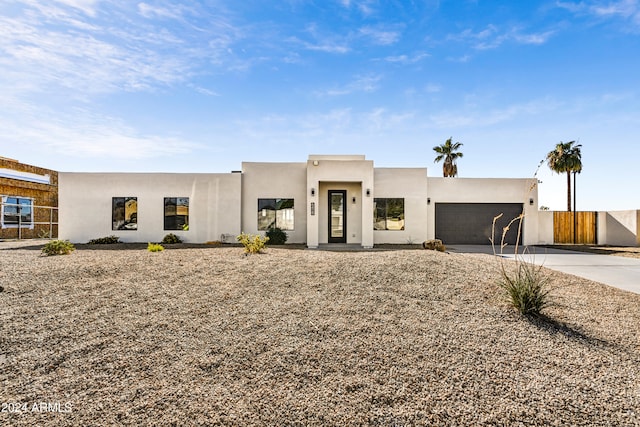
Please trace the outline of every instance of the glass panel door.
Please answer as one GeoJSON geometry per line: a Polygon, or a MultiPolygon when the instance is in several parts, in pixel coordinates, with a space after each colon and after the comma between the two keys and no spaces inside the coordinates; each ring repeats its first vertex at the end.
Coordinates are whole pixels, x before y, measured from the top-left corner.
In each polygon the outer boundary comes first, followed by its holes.
{"type": "Polygon", "coordinates": [[[346,243],[346,206],[345,202],[346,198],[346,190],[329,190],[329,237],[328,239],[329,243],[346,243]]]}

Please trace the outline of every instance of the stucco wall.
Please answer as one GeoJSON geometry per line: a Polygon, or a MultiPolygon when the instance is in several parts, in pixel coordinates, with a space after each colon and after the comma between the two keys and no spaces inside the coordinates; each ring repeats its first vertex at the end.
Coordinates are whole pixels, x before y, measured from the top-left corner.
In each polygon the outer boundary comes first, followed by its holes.
{"type": "Polygon", "coordinates": [[[554,211],[538,211],[538,239],[537,244],[554,244],[554,211]]]}
{"type": "Polygon", "coordinates": [[[405,218],[405,230],[388,231],[384,230],[374,230],[374,242],[378,244],[382,243],[403,244],[412,242],[419,243],[428,238],[427,189],[427,168],[374,168],[374,198],[404,198],[405,218]]]}
{"type": "Polygon", "coordinates": [[[429,177],[428,182],[428,196],[430,200],[428,207],[429,226],[428,233],[429,238],[435,238],[435,203],[523,203],[525,214],[523,233],[523,245],[532,245],[538,243],[538,193],[535,179],[468,178],[443,178],[429,177]],[[529,199],[533,199],[531,204],[529,199]]]}
{"type": "Polygon", "coordinates": [[[614,245],[619,246],[633,246],[640,245],[639,224],[640,211],[636,210],[629,210],[627,211],[611,211],[598,213],[598,244],[614,245]]]}
{"type": "MultiPolygon", "coordinates": [[[[325,185],[342,183],[344,188],[347,183],[358,184],[360,191],[358,195],[356,186],[350,186],[347,202],[351,204],[352,197],[356,196],[356,205],[350,208],[359,211],[360,219],[347,213],[348,227],[348,243],[359,243],[364,247],[372,247],[374,243],[372,226],[363,226],[363,224],[372,224],[372,219],[374,184],[373,161],[365,160],[364,156],[310,156],[307,165],[306,189],[308,189],[307,210],[310,211],[310,203],[316,203],[316,215],[307,215],[307,246],[316,247],[320,244],[327,243],[327,235],[321,233],[327,229],[327,200],[323,202],[319,197],[329,189],[325,185]],[[310,188],[316,189],[316,196],[310,196],[310,188]],[[353,236],[352,231],[356,229],[361,230],[359,235],[353,236]],[[370,196],[366,196],[366,189],[370,190],[370,196]],[[323,183],[321,191],[320,183],[323,183]]],[[[330,189],[347,189],[332,185],[330,189]]]]}
{"type": "Polygon", "coordinates": [[[294,231],[286,231],[288,238],[287,243],[305,243],[307,230],[306,203],[307,199],[306,188],[306,163],[263,163],[243,162],[242,167],[243,174],[242,191],[242,231],[247,233],[264,235],[265,231],[258,231],[258,199],[272,198],[277,199],[294,199],[294,231]]]}
{"type": "Polygon", "coordinates": [[[201,243],[220,239],[222,234],[236,235],[240,233],[241,201],[241,174],[221,174],[107,173],[61,173],[59,177],[60,238],[69,240],[76,243],[85,243],[90,239],[112,235],[116,235],[124,242],[159,242],[168,232],[178,235],[186,242],[201,243]],[[112,197],[137,197],[138,221],[137,230],[112,230],[112,197]],[[189,197],[189,230],[164,230],[164,197],[189,197]]]}

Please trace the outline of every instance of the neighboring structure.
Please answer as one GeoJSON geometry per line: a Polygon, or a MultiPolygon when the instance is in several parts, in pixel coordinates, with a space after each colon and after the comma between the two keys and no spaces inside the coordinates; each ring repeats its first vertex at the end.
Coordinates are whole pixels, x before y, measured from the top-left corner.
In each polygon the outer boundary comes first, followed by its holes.
{"type": "Polygon", "coordinates": [[[57,236],[58,176],[56,171],[42,168],[21,163],[16,160],[0,157],[0,239],[9,239],[57,236]]]}
{"type": "MultiPolygon", "coordinates": [[[[311,155],[305,163],[243,163],[242,171],[223,174],[109,173],[60,173],[60,238],[82,243],[97,237],[116,235],[126,242],[158,241],[169,232],[179,235],[185,242],[234,241],[239,232],[262,233],[274,226],[283,229],[289,236],[288,243],[303,243],[311,248],[330,243],[354,244],[367,248],[383,243],[419,243],[430,238],[440,238],[447,244],[488,244],[494,216],[504,214],[495,227],[498,241],[504,226],[524,211],[525,217],[521,230],[521,243],[534,245],[538,240],[536,179],[489,179],[427,178],[427,168],[374,168],[373,162],[360,155],[311,155]]],[[[512,244],[516,241],[519,227],[515,224],[507,233],[506,240],[512,244]]]]}

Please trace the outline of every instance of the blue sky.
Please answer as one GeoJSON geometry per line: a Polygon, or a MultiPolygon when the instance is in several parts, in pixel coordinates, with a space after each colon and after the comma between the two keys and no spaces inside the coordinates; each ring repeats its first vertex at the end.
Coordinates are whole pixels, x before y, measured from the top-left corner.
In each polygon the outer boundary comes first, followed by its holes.
{"type": "MultiPolygon", "coordinates": [[[[114,171],[223,172],[240,169],[242,161],[306,161],[308,154],[365,154],[380,167],[429,167],[429,176],[441,176],[441,165],[433,163],[433,148],[450,137],[464,144],[458,166],[460,177],[530,177],[540,161],[559,141],[579,140],[582,146],[584,170],[578,177],[578,208],[584,210],[640,209],[640,143],[640,0],[525,1],[403,1],[341,0],[226,1],[4,0],[0,5],[0,155],[62,171],[114,171]]],[[[565,176],[554,176],[544,164],[539,170],[541,204],[560,210],[566,208],[565,176]]]]}

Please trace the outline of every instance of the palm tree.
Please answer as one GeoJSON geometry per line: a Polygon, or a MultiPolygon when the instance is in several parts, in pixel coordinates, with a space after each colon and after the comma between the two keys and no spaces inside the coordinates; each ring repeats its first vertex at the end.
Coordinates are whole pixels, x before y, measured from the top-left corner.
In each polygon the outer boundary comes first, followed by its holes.
{"type": "Polygon", "coordinates": [[[548,165],[553,172],[567,174],[567,211],[571,211],[571,173],[580,173],[582,169],[581,156],[581,144],[574,145],[576,141],[569,141],[571,142],[557,144],[554,150],[548,153],[546,157],[548,165]]]}
{"type": "Polygon", "coordinates": [[[457,142],[453,144],[451,136],[443,145],[433,147],[433,149],[438,155],[433,162],[436,163],[444,159],[443,168],[443,177],[457,177],[457,170],[456,159],[463,157],[463,153],[457,151],[463,144],[457,142]]]}

